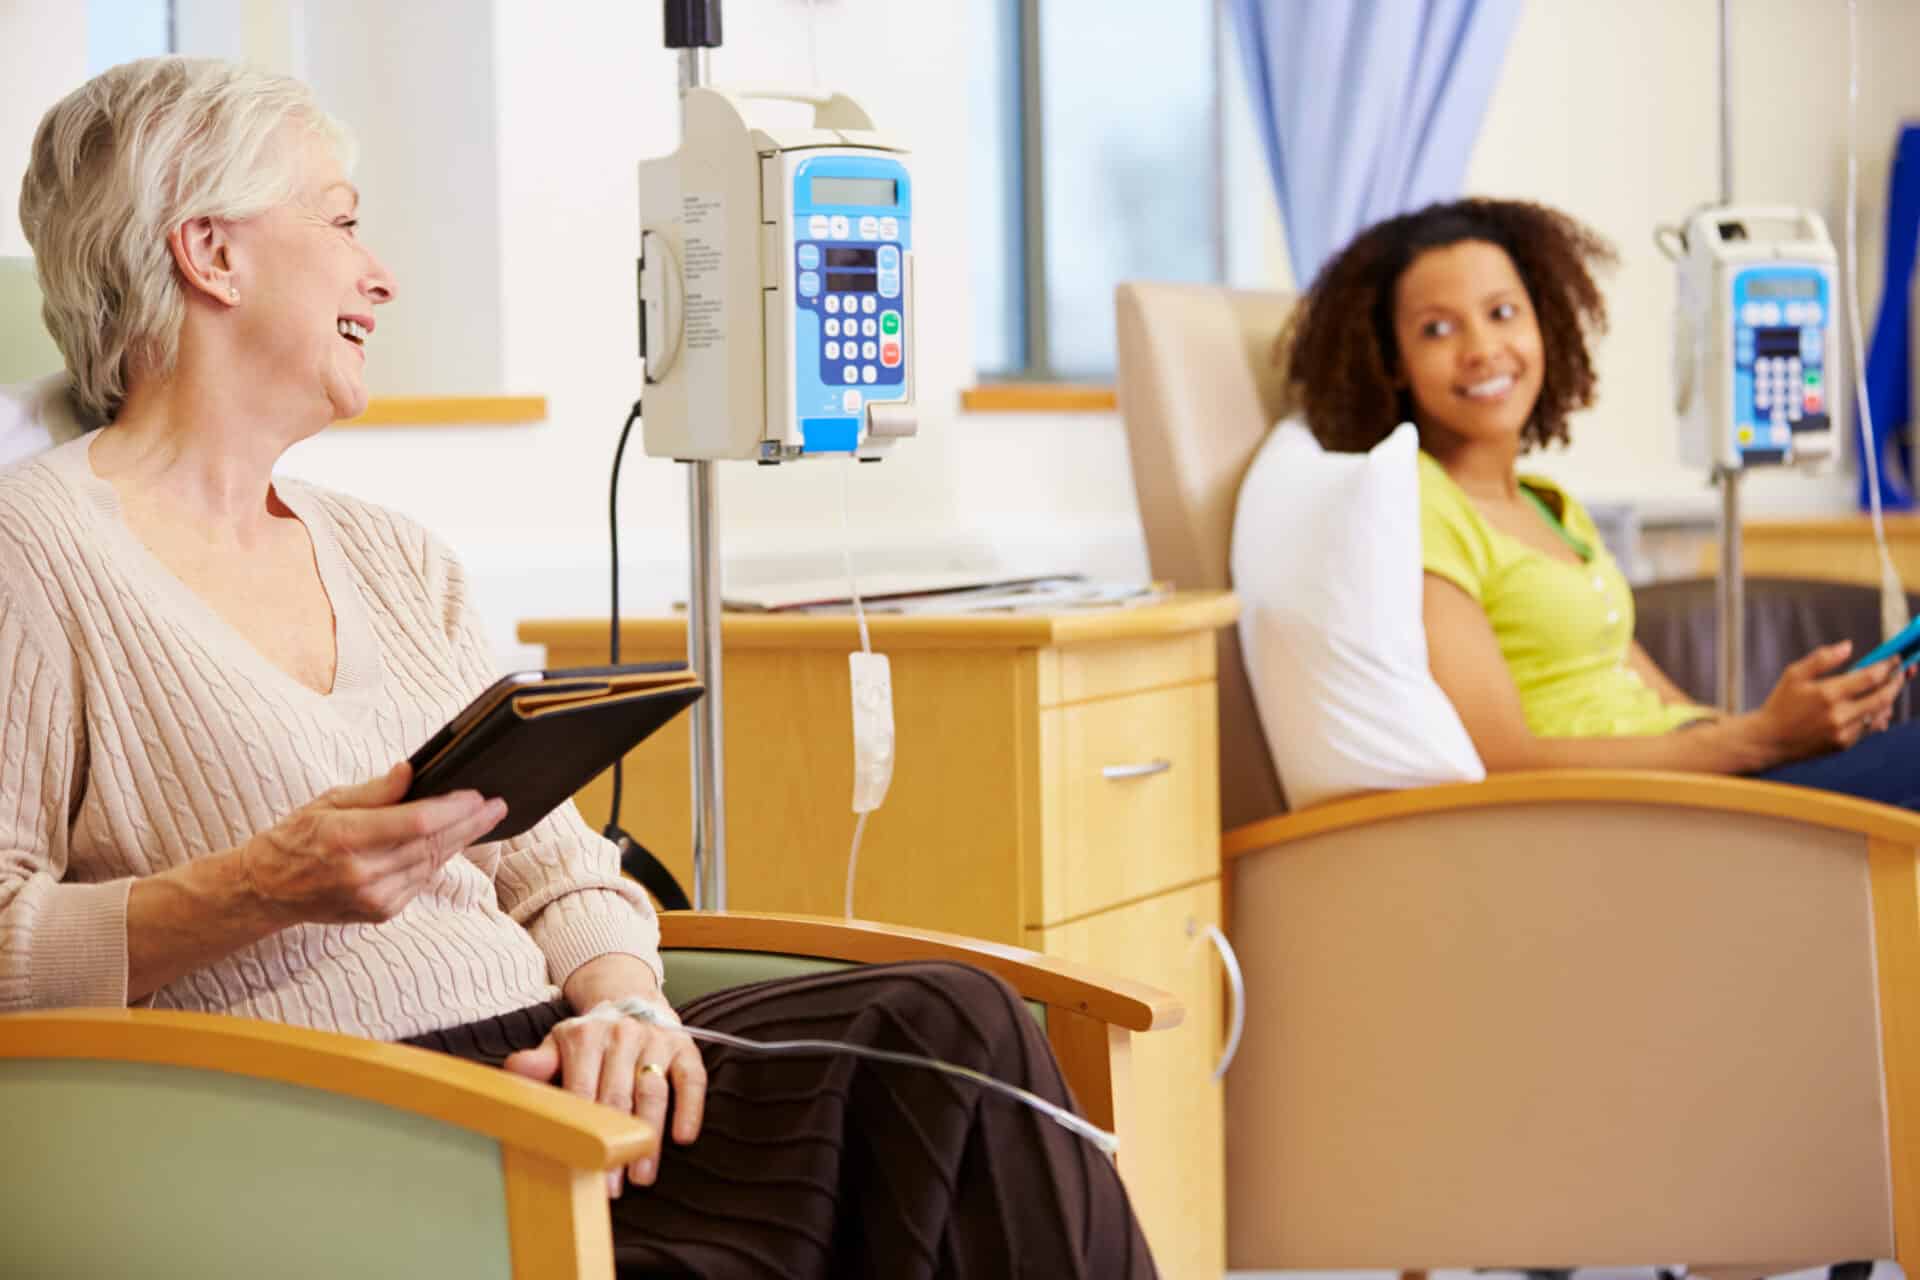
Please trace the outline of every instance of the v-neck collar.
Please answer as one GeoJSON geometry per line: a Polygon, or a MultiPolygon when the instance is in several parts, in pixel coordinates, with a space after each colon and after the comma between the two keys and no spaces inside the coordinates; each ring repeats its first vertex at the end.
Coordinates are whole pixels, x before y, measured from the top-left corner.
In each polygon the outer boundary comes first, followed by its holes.
{"type": "MultiPolygon", "coordinates": [[[[1476,519],[1491,533],[1554,565],[1583,574],[1593,570],[1600,557],[1600,548],[1588,543],[1585,556],[1574,544],[1571,531],[1566,528],[1563,515],[1557,522],[1556,532],[1562,541],[1579,558],[1574,562],[1561,560],[1494,524],[1459,483],[1438,461],[1422,451],[1422,456],[1432,462],[1433,468],[1456,493],[1476,519]]],[[[1569,500],[1564,489],[1541,475],[1516,476],[1517,484],[1538,502],[1545,493],[1558,498],[1563,513],[1569,509],[1569,500]]],[[[1537,509],[1536,513],[1545,517],[1549,512],[1537,509]]]]}
{"type": "Polygon", "coordinates": [[[325,694],[298,680],[272,661],[150,551],[126,522],[117,490],[93,470],[88,451],[95,433],[90,432],[41,456],[74,488],[99,519],[114,551],[185,619],[202,641],[292,693],[340,710],[361,705],[379,685],[383,669],[365,603],[351,579],[331,523],[305,486],[275,477],[272,491],[305,528],[313,550],[316,568],[334,619],[335,645],[334,680],[325,694]]]}

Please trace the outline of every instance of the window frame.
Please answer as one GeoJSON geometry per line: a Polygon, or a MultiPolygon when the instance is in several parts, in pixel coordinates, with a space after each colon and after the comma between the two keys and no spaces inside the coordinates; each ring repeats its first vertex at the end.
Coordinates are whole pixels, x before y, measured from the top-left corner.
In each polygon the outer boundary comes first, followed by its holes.
{"type": "MultiPolygon", "coordinates": [[[[976,390],[963,394],[963,407],[987,411],[1022,408],[1022,398],[991,390],[1029,385],[1036,389],[1029,399],[1036,405],[1074,409],[1111,407],[1110,373],[1104,381],[1089,381],[1085,375],[1064,373],[1052,365],[1048,321],[1044,91],[1040,38],[1040,0],[1015,0],[1018,9],[1016,45],[1019,123],[1017,160],[1020,249],[1019,310],[1024,322],[1023,362],[1018,368],[996,371],[975,368],[976,390]]],[[[1226,0],[1209,0],[1211,69],[1208,151],[1213,202],[1212,277],[1215,283],[1225,283],[1229,273],[1227,199],[1226,78],[1223,60],[1230,52],[1226,0]]]]}

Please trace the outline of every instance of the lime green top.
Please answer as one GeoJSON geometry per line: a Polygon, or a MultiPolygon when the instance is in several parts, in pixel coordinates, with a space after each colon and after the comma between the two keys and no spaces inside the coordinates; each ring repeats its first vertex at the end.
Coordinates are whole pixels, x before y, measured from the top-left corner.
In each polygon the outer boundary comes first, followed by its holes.
{"type": "Polygon", "coordinates": [[[1709,714],[1705,707],[1666,705],[1627,663],[1636,619],[1630,587],[1583,507],[1546,478],[1521,476],[1521,487],[1553,522],[1584,563],[1569,565],[1493,527],[1432,456],[1420,453],[1423,569],[1460,587],[1484,608],[1516,686],[1529,731],[1541,737],[1590,737],[1658,734],[1709,714]]]}

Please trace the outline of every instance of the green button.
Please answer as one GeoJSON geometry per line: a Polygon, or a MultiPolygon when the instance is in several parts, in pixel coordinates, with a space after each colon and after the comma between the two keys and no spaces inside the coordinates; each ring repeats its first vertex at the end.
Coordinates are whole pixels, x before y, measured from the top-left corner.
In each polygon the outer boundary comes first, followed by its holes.
{"type": "Polygon", "coordinates": [[[881,331],[885,334],[890,335],[897,334],[900,329],[900,314],[896,311],[888,310],[881,316],[881,331]]]}
{"type": "Polygon", "coordinates": [[[1815,371],[1809,371],[1804,374],[1805,381],[1805,385],[1809,387],[1816,387],[1820,385],[1821,381],[1821,376],[1819,372],[1815,371]]]}

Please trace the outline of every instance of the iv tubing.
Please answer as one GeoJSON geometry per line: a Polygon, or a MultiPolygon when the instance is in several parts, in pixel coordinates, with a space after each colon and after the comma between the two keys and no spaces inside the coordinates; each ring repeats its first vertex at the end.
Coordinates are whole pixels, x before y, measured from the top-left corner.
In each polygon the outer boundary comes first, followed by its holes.
{"type": "MultiPolygon", "coordinates": [[[[845,570],[858,624],[862,652],[871,653],[870,635],[852,563],[848,475],[857,462],[857,455],[850,452],[840,476],[841,516],[845,570]]],[[[844,914],[847,919],[854,919],[854,894],[858,856],[869,812],[859,812],[849,853],[844,892],[844,914]]]]}
{"type": "Polygon", "coordinates": [[[583,1017],[604,1018],[621,1014],[682,1032],[692,1038],[744,1050],[772,1054],[844,1053],[878,1062],[929,1069],[972,1082],[1012,1098],[1055,1121],[1111,1157],[1118,1151],[1118,1136],[1096,1126],[1071,1111],[1033,1093],[970,1068],[926,1057],[836,1041],[805,1039],[777,1041],[758,1041],[710,1029],[682,1025],[664,1018],[657,1006],[635,998],[601,1005],[583,1017]]]}
{"type": "Polygon", "coordinates": [[[1867,471],[1870,518],[1881,569],[1881,605],[1883,634],[1890,636],[1901,630],[1908,620],[1904,589],[1889,554],[1883,521],[1878,452],[1873,434],[1871,408],[1864,377],[1865,354],[1862,350],[1858,284],[1858,189],[1857,105],[1859,93],[1858,0],[1848,0],[1848,142],[1846,184],[1846,276],[1848,345],[1852,368],[1856,421],[1860,434],[1863,464],[1867,471]]]}

